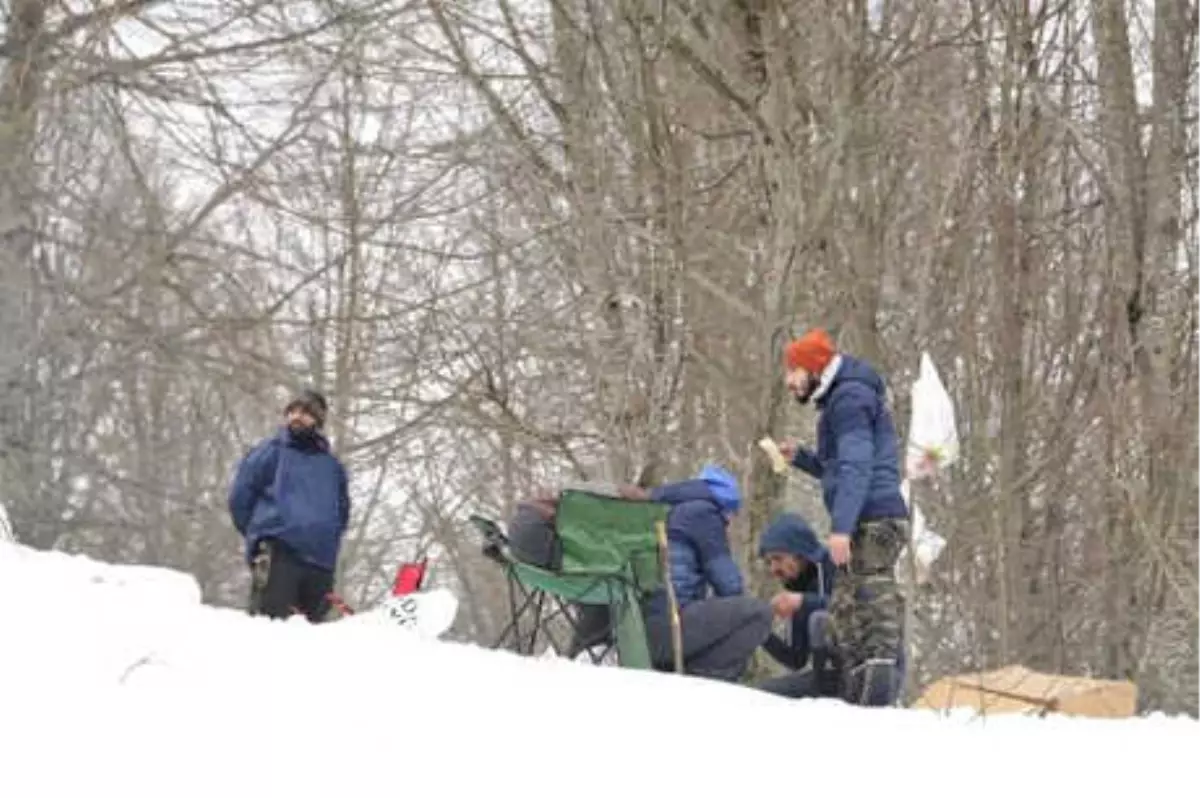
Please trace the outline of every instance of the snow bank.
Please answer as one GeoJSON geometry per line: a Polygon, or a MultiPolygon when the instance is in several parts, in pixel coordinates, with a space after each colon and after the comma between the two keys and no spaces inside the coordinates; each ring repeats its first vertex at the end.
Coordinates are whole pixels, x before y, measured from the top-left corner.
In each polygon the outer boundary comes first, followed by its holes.
{"type": "Polygon", "coordinates": [[[995,717],[984,720],[905,710],[861,710],[830,702],[782,700],[741,687],[667,675],[598,668],[560,660],[535,660],[459,644],[426,642],[371,625],[342,622],[314,627],[301,620],[272,622],[201,605],[192,579],[169,571],[118,566],[0,544],[0,795],[18,798],[73,795],[152,796],[433,796],[505,792],[526,796],[643,795],[735,796],[876,789],[931,796],[1051,794],[1060,790],[1109,795],[1140,793],[1191,778],[1200,725],[1189,719],[1154,718],[1129,721],[995,717]]]}

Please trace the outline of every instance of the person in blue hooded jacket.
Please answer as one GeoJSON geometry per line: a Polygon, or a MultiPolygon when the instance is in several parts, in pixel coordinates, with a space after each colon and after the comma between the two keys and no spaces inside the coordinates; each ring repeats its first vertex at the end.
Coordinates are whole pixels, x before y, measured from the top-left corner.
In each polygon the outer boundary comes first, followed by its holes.
{"type": "Polygon", "coordinates": [[[762,682],[757,686],[765,691],[789,697],[834,697],[839,695],[840,679],[838,670],[840,661],[830,639],[828,606],[835,582],[836,568],[828,552],[804,518],[794,513],[782,513],[774,518],[760,540],[759,554],[766,562],[769,571],[783,589],[770,601],[775,617],[788,621],[788,634],[786,640],[772,633],[762,647],[770,656],[791,672],[762,682]]]}
{"type": "Polygon", "coordinates": [[[329,599],[342,540],[349,521],[351,507],[346,470],[321,432],[329,409],[322,394],[309,390],[292,400],[285,409],[286,424],[277,434],[256,444],[240,462],[229,491],[228,506],[233,524],[245,541],[245,555],[251,570],[250,614],[284,619],[298,609],[313,623],[324,621],[330,611],[329,599]]]}
{"type": "MultiPolygon", "coordinates": [[[[712,465],[704,467],[695,479],[661,485],[649,491],[648,499],[670,505],[667,523],[669,573],[679,609],[685,673],[726,681],[738,681],[752,656],[770,633],[771,613],[769,604],[745,593],[745,582],[731,551],[728,536],[728,524],[741,507],[741,495],[735,478],[726,470],[712,465]]],[[[661,671],[674,667],[670,617],[665,590],[660,588],[646,604],[646,621],[653,665],[661,671]]]]}
{"type": "Polygon", "coordinates": [[[909,512],[900,490],[899,443],[882,378],[867,362],[838,352],[827,332],[816,328],[790,343],[786,349],[787,387],[802,405],[814,401],[819,412],[816,452],[788,440],[779,448],[795,467],[820,480],[824,501],[832,522],[828,545],[832,561],[840,570],[829,610],[838,646],[844,658],[843,689],[849,702],[870,706],[891,705],[897,701],[901,688],[904,602],[895,579],[895,564],[909,534],[909,512]]]}

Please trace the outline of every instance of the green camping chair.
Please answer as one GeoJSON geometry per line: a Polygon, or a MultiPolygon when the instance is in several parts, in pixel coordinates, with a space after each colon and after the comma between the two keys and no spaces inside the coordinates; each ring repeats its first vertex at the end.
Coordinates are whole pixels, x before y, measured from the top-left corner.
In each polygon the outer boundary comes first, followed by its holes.
{"type": "Polygon", "coordinates": [[[561,570],[547,570],[515,559],[497,522],[475,515],[470,518],[485,536],[485,554],[505,567],[508,585],[511,620],[494,645],[533,655],[541,636],[557,654],[573,657],[577,652],[555,640],[551,621],[563,617],[577,642],[583,635],[579,625],[578,606],[605,607],[609,611],[604,650],[598,653],[585,642],[581,646],[598,665],[614,647],[620,668],[652,669],[642,601],[664,584],[671,609],[676,671],[681,671],[678,614],[666,568],[666,522],[669,506],[654,502],[617,498],[570,489],[562,491],[555,517],[555,529],[562,548],[561,570]],[[526,620],[531,628],[522,628],[526,620]]]}

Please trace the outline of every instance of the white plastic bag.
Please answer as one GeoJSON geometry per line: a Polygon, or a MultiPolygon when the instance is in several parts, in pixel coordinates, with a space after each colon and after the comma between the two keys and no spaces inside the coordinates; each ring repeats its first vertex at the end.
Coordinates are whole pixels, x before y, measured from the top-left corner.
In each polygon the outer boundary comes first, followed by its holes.
{"type": "Polygon", "coordinates": [[[912,387],[912,400],[911,417],[905,464],[908,479],[920,479],[932,476],[958,459],[959,447],[953,404],[929,355],[923,351],[921,357],[918,378],[912,387]]]}

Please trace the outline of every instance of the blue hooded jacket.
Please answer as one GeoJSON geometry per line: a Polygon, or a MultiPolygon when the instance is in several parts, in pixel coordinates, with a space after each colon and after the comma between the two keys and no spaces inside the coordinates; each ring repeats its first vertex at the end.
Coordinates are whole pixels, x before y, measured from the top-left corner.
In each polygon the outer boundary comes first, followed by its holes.
{"type": "MultiPolygon", "coordinates": [[[[695,479],[662,485],[650,491],[650,500],[672,505],[667,518],[668,557],[671,579],[680,608],[691,602],[706,598],[710,588],[717,597],[737,596],[744,592],[742,573],[732,555],[727,535],[728,518],[740,508],[741,498],[736,479],[725,470],[715,466],[706,466],[695,479]]],[[[661,589],[650,599],[646,609],[648,616],[666,611],[666,591],[661,589]]]]}
{"type": "Polygon", "coordinates": [[[867,363],[841,354],[841,362],[826,393],[815,401],[821,414],[818,426],[818,447],[816,453],[799,447],[792,464],[821,481],[824,501],[831,518],[832,532],[854,535],[860,522],[888,518],[908,518],[909,512],[900,490],[899,443],[892,416],[887,404],[883,379],[867,363]]]}
{"type": "Polygon", "coordinates": [[[258,540],[277,539],[292,549],[303,561],[333,572],[350,515],[350,503],[347,474],[342,464],[330,451],[328,440],[316,432],[310,441],[297,436],[285,427],[278,434],[259,443],[242,459],[228,494],[228,505],[234,526],[245,539],[247,561],[251,561],[258,540]]]}
{"type": "Polygon", "coordinates": [[[782,665],[794,670],[802,669],[807,663],[811,653],[808,632],[809,619],[814,612],[827,609],[836,578],[836,568],[826,547],[821,544],[812,528],[801,516],[793,513],[782,513],[774,519],[760,540],[759,555],[764,557],[771,552],[782,552],[802,558],[807,564],[796,580],[785,584],[786,589],[803,595],[802,607],[791,619],[790,645],[773,633],[765,643],[763,648],[782,665]]]}

